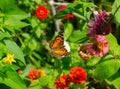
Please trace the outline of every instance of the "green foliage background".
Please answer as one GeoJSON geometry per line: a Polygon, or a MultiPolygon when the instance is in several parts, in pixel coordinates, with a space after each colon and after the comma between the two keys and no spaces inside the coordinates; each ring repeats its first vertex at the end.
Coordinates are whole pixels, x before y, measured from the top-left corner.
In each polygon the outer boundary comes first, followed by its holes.
{"type": "MultiPolygon", "coordinates": [[[[54,82],[54,78],[59,76],[62,72],[68,74],[71,67],[78,66],[82,67],[86,70],[88,74],[88,78],[85,84],[90,89],[106,89],[107,86],[111,89],[120,89],[120,47],[119,43],[120,35],[119,30],[120,26],[120,8],[115,15],[114,13],[120,4],[120,0],[94,0],[95,2],[94,4],[85,0],[76,0],[76,3],[72,3],[68,4],[67,8],[59,12],[53,17],[50,7],[51,8],[47,0],[0,0],[0,89],[55,89],[54,82]],[[79,44],[81,44],[89,42],[89,38],[86,36],[87,28],[87,24],[93,11],[88,10],[89,7],[105,10],[112,13],[114,15],[114,24],[116,24],[116,27],[112,29],[112,33],[107,36],[107,39],[110,45],[110,49],[108,53],[104,56],[100,58],[92,58],[86,61],[79,57],[77,50],[78,50],[79,44]],[[62,21],[61,29],[64,31],[64,38],[70,46],[71,50],[68,56],[60,60],[54,57],[50,53],[49,42],[57,35],[57,31],[54,23],[54,19],[61,19],[62,21]],[[40,77],[39,80],[31,83],[28,77],[28,71],[33,68],[38,68],[42,69],[46,71],[46,77],[40,77]],[[42,21],[35,16],[35,11],[36,7],[42,5],[43,5],[49,8],[49,14],[48,18],[42,21]],[[14,54],[16,62],[11,65],[3,64],[2,60],[6,55],[7,53],[14,54]],[[73,13],[76,17],[73,19],[64,20],[63,17],[65,15],[69,13],[73,13]],[[16,73],[17,68],[22,70],[22,72],[20,75],[16,73]]],[[[79,85],[71,84],[69,89],[84,89],[83,85],[79,85]]]]}

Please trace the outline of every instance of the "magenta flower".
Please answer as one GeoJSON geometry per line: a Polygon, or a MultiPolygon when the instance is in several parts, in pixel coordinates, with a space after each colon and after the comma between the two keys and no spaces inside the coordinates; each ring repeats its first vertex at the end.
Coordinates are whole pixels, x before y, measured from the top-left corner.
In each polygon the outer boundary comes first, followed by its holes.
{"type": "Polygon", "coordinates": [[[96,18],[94,22],[94,20],[90,20],[88,24],[89,27],[87,35],[88,36],[102,35],[106,35],[110,33],[111,32],[111,28],[110,24],[106,21],[106,16],[107,16],[105,11],[101,12],[100,14],[96,14],[96,17],[94,18],[96,18]]]}
{"type": "Polygon", "coordinates": [[[109,45],[106,38],[104,37],[106,36],[102,36],[96,35],[94,39],[93,43],[89,43],[86,45],[86,49],[89,54],[90,52],[90,55],[92,55],[96,57],[101,57],[105,55],[108,51],[109,49],[109,45]]]}

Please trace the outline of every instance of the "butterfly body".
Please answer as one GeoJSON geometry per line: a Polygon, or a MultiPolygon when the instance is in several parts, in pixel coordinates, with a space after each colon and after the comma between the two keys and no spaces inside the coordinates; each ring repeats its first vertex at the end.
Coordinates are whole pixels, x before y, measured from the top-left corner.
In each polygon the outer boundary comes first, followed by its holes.
{"type": "Polygon", "coordinates": [[[50,50],[52,55],[60,59],[61,58],[65,57],[68,53],[68,51],[65,47],[64,43],[64,39],[62,35],[61,36],[60,34],[56,36],[54,40],[51,41],[49,45],[51,50],[50,50]]]}

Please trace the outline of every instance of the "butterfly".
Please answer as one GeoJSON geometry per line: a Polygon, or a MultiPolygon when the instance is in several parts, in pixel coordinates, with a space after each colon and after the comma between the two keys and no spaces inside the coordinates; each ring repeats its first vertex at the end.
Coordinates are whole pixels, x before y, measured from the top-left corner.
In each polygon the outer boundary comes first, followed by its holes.
{"type": "Polygon", "coordinates": [[[65,57],[68,53],[70,51],[66,48],[64,40],[63,35],[59,34],[55,37],[55,39],[51,41],[49,45],[51,50],[50,50],[52,55],[60,59],[61,58],[65,57]]]}

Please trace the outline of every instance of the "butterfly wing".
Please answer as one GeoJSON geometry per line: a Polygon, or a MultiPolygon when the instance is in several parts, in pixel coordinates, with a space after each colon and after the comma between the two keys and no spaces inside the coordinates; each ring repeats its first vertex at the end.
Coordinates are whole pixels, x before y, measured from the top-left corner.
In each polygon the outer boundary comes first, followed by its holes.
{"type": "Polygon", "coordinates": [[[59,35],[57,36],[56,36],[55,40],[52,40],[49,45],[51,49],[53,49],[61,47],[64,45],[64,40],[63,36],[59,35]]]}
{"type": "Polygon", "coordinates": [[[55,49],[52,51],[51,50],[52,55],[58,58],[61,58],[67,55],[68,53],[67,49],[63,47],[55,49]]]}

